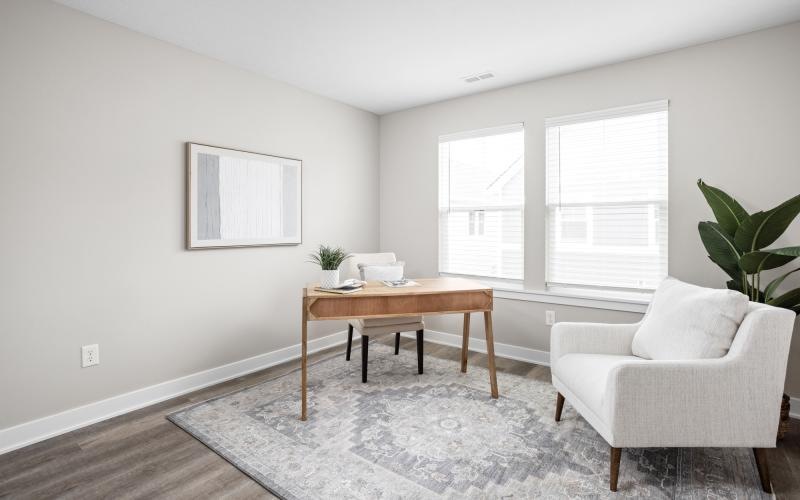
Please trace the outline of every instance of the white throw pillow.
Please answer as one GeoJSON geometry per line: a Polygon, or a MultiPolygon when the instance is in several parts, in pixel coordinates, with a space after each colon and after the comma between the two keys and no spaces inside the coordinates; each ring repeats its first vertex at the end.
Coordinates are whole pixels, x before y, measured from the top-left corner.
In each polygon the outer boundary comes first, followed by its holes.
{"type": "Polygon", "coordinates": [[[398,261],[393,263],[379,264],[358,264],[361,280],[366,281],[395,281],[403,279],[404,275],[404,262],[398,261]]]}
{"type": "Polygon", "coordinates": [[[653,297],[651,305],[634,337],[632,344],[633,354],[642,358],[660,360],[676,360],[718,358],[727,354],[734,337],[746,313],[749,303],[747,296],[737,291],[705,288],[682,282],[673,278],[667,278],[660,284],[653,297]]]}

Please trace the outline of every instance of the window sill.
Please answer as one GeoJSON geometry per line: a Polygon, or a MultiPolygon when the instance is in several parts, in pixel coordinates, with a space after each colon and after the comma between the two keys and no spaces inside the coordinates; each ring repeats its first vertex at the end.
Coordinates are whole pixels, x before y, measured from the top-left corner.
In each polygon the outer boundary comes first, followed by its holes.
{"type": "Polygon", "coordinates": [[[608,310],[641,313],[645,312],[649,303],[649,298],[637,298],[612,294],[598,294],[588,293],[583,290],[529,290],[504,286],[493,286],[495,291],[494,296],[496,298],[553,304],[608,310]]]}
{"type": "Polygon", "coordinates": [[[596,309],[640,313],[645,313],[653,294],[646,293],[599,291],[577,288],[571,288],[563,287],[540,290],[525,289],[523,283],[510,280],[495,280],[491,278],[440,273],[443,276],[453,276],[469,278],[494,288],[494,297],[502,299],[591,308],[596,309]]]}

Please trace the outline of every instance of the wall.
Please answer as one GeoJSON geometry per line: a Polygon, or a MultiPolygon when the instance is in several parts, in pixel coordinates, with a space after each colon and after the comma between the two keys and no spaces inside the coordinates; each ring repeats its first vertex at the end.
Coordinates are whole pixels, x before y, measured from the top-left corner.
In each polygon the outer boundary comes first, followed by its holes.
{"type": "MultiPolygon", "coordinates": [[[[0,284],[0,429],[121,393],[298,343],[300,338],[300,289],[318,275],[305,256],[319,242],[342,244],[353,251],[375,251],[378,243],[378,120],[376,116],[190,52],[50,2],[15,0],[0,3],[0,284]],[[303,159],[303,245],[283,247],[188,251],[184,249],[185,141],[197,142],[303,159]],[[80,345],[100,343],[101,365],[85,369],[80,368],[80,345]],[[332,199],[347,192],[360,194],[337,206],[332,199]]],[[[344,329],[344,323],[311,324],[311,339],[344,329]]]]}
{"type": "MultiPolygon", "coordinates": [[[[731,192],[750,210],[769,208],[800,192],[800,79],[800,23],[790,25],[631,61],[438,103],[382,116],[380,121],[381,189],[380,248],[397,252],[412,275],[427,276],[437,274],[437,139],[439,135],[524,121],[526,133],[525,287],[540,290],[544,288],[544,118],[668,98],[670,102],[669,241],[669,273],[681,279],[707,286],[724,286],[725,275],[708,260],[696,230],[697,221],[713,218],[695,183],[700,177],[731,192]]],[[[544,309],[555,309],[558,320],[629,322],[638,320],[639,314],[496,299],[495,340],[540,350],[549,350],[549,328],[544,325],[544,309]]],[[[800,340],[794,339],[786,391],[800,397],[800,340]]],[[[461,331],[457,318],[428,318],[426,327],[453,333],[461,331]]],[[[800,223],[795,222],[778,245],[800,245],[800,223]]],[[[473,321],[472,336],[483,337],[482,323],[473,321]]],[[[800,286],[797,278],[787,285],[800,286]]]]}

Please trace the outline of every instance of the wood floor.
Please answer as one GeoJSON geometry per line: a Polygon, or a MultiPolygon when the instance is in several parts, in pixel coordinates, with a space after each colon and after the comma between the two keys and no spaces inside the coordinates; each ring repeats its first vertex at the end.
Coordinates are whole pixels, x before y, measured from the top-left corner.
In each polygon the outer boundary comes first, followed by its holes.
{"type": "MultiPolygon", "coordinates": [[[[168,498],[172,499],[223,498],[275,498],[244,474],[166,419],[165,415],[184,406],[279,376],[296,368],[300,362],[294,361],[246,376],[115,418],[0,456],[0,498],[78,498],[82,499],[105,498],[168,498]]],[[[800,422],[795,420],[789,434],[775,450],[769,450],[769,461],[774,489],[778,498],[800,498],[800,422]]],[[[496,369],[542,380],[549,380],[549,370],[545,367],[499,358],[496,369]]],[[[459,361],[459,349],[426,343],[426,355],[459,361]]],[[[320,352],[310,357],[310,362],[344,352],[343,347],[320,352]]],[[[469,360],[471,365],[486,366],[486,356],[472,353],[469,360]]],[[[413,352],[416,343],[411,339],[402,339],[401,348],[413,352]]],[[[378,340],[391,345],[394,337],[386,336],[378,340]]]]}

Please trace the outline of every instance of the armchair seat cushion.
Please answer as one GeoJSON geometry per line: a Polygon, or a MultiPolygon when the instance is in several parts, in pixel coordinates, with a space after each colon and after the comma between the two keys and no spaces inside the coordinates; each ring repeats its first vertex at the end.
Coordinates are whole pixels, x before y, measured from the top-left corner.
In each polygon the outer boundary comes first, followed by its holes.
{"type": "Polygon", "coordinates": [[[603,415],[602,408],[608,385],[609,376],[614,369],[624,364],[632,362],[647,362],[639,357],[627,355],[592,354],[573,353],[562,356],[552,368],[553,375],[598,416],[603,415]]]}

